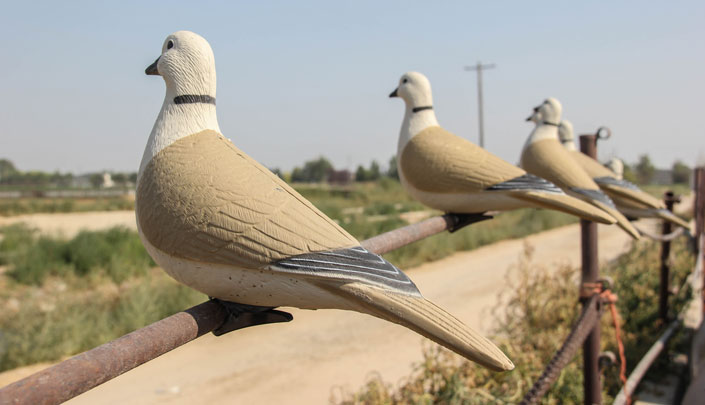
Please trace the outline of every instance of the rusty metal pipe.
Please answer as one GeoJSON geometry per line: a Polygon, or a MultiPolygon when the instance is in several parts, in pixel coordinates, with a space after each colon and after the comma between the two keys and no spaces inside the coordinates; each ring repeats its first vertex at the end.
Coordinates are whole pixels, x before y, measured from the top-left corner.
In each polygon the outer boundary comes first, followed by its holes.
{"type": "MultiPolygon", "coordinates": [[[[208,301],[159,321],[93,349],[80,354],[0,389],[0,404],[59,404],[72,398],[199,337],[218,328],[226,322],[228,314],[224,306],[214,301],[208,301]]],[[[472,223],[492,217],[483,215],[463,215],[447,214],[427,219],[419,223],[400,228],[366,240],[360,243],[371,252],[382,254],[446,230],[454,231],[472,223]]]]}
{"type": "Polygon", "coordinates": [[[0,404],[35,404],[42,405],[59,404],[93,388],[213,330],[222,324],[226,317],[226,309],[212,301],[208,301],[166,318],[93,349],[75,356],[60,363],[0,389],[0,404]]]}
{"type": "Polygon", "coordinates": [[[433,217],[426,220],[384,233],[361,242],[362,247],[374,253],[382,255],[391,251],[447,230],[453,232],[461,228],[470,224],[492,218],[493,217],[483,214],[444,214],[446,215],[433,217]]]}
{"type": "Polygon", "coordinates": [[[602,313],[598,310],[599,296],[594,294],[586,303],[582,310],[581,316],[572,328],[570,333],[559,350],[555,354],[546,367],[540,376],[522,400],[521,405],[526,405],[538,403],[558,377],[563,369],[571,360],[590,333],[598,323],[602,313]]]}

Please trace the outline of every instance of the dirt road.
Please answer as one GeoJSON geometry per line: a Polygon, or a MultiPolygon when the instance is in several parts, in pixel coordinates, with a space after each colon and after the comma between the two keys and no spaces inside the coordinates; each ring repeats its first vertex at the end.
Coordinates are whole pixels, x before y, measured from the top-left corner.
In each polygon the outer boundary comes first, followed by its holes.
{"type": "MultiPolygon", "coordinates": [[[[235,332],[218,338],[207,335],[72,400],[68,404],[149,404],[158,403],[181,404],[208,403],[259,404],[314,404],[327,403],[333,391],[339,386],[353,391],[362,385],[371,372],[377,371],[388,381],[395,381],[409,373],[411,364],[421,359],[422,338],[406,329],[365,315],[339,311],[306,311],[293,309],[294,321],[288,324],[260,326],[235,332]]],[[[505,275],[523,250],[523,239],[502,242],[470,252],[456,254],[448,258],[412,269],[409,273],[425,296],[445,307],[473,327],[485,331],[493,326],[488,313],[505,285],[505,275]]],[[[538,263],[579,263],[579,226],[573,225],[535,235],[525,239],[535,247],[534,260],[538,263]]],[[[600,227],[600,252],[602,260],[614,258],[628,247],[628,236],[617,227],[600,227]]]]}
{"type": "Polygon", "coordinates": [[[53,214],[34,214],[6,217],[0,217],[0,227],[17,223],[24,223],[33,228],[35,228],[46,234],[60,235],[69,238],[74,237],[80,230],[100,230],[116,226],[122,226],[136,230],[135,211],[105,211],[103,212],[84,212],[53,214]]]}
{"type": "MultiPolygon", "coordinates": [[[[293,313],[295,320],[289,324],[267,325],[234,332],[218,338],[207,335],[72,400],[68,404],[150,404],[157,403],[180,404],[210,403],[261,404],[301,404],[326,403],[341,387],[350,391],[357,390],[373,372],[379,372],[386,381],[394,382],[409,374],[412,364],[421,360],[421,346],[425,339],[407,329],[360,314],[333,310],[313,311],[286,309],[293,313]]],[[[521,240],[504,241],[469,252],[459,253],[445,259],[407,270],[423,294],[475,328],[487,332],[494,325],[489,311],[498,304],[497,295],[505,288],[505,277],[519,258],[525,241],[534,247],[534,262],[553,267],[560,263],[579,264],[579,225],[573,225],[534,235],[521,240]]],[[[134,226],[134,212],[110,212],[28,216],[29,223],[45,231],[71,235],[81,229],[98,229],[114,225],[134,226]]],[[[629,238],[618,227],[599,226],[600,260],[611,260],[629,248],[629,238]]],[[[23,377],[40,367],[33,366],[0,374],[1,385],[23,377]]],[[[20,217],[0,218],[0,224],[17,221],[20,217]]],[[[642,222],[641,227],[654,228],[642,222]]]]}

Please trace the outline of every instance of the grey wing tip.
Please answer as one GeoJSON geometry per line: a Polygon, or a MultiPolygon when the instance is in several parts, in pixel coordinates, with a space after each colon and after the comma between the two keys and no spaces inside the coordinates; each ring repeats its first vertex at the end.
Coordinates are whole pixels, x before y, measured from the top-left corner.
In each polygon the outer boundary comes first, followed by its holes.
{"type": "Polygon", "coordinates": [[[538,191],[559,194],[563,194],[563,191],[553,183],[540,177],[527,173],[523,175],[485,188],[486,191],[510,191],[515,190],[538,191]]]}
{"type": "Polygon", "coordinates": [[[420,292],[407,275],[380,256],[367,250],[361,246],[356,247],[326,251],[307,253],[283,259],[274,263],[280,269],[294,273],[327,279],[348,282],[362,282],[420,297],[420,292]]]}
{"type": "Polygon", "coordinates": [[[599,190],[593,190],[578,188],[571,188],[571,190],[575,192],[586,196],[594,200],[601,202],[614,209],[617,209],[615,203],[611,199],[611,198],[604,193],[598,189],[599,190]]]}
{"type": "Polygon", "coordinates": [[[603,177],[598,177],[593,179],[597,184],[606,185],[614,185],[633,190],[640,191],[640,189],[634,184],[626,180],[614,178],[614,177],[605,176],[603,177]]]}

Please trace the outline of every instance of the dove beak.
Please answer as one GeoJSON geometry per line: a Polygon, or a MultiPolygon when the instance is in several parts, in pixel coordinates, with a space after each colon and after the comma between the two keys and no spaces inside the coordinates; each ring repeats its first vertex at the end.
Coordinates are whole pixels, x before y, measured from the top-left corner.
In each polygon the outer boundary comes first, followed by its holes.
{"type": "Polygon", "coordinates": [[[526,121],[532,121],[532,120],[536,115],[539,111],[539,107],[538,106],[533,108],[534,113],[527,118],[526,121]]]}
{"type": "Polygon", "coordinates": [[[157,58],[154,63],[148,66],[145,70],[145,74],[148,75],[160,75],[159,71],[158,70],[158,63],[160,58],[157,58]]]}
{"type": "Polygon", "coordinates": [[[398,88],[397,87],[394,91],[389,94],[390,99],[391,98],[398,97],[397,90],[398,92],[398,88]]]}

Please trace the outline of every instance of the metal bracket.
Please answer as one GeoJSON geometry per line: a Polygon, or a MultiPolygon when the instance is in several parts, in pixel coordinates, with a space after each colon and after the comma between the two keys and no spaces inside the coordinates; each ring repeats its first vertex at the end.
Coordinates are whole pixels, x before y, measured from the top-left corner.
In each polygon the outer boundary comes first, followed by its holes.
{"type": "Polygon", "coordinates": [[[600,294],[606,290],[611,290],[613,285],[613,281],[611,277],[607,276],[603,276],[603,277],[592,283],[582,283],[579,296],[581,301],[586,300],[596,294],[600,294]],[[599,287],[600,291],[598,292],[594,290],[599,287]]]}
{"type": "Polygon", "coordinates": [[[598,361],[599,371],[604,372],[608,368],[613,366],[617,363],[617,359],[615,354],[611,351],[604,351],[599,354],[598,361]]]}
{"type": "Polygon", "coordinates": [[[443,216],[448,224],[448,229],[449,233],[453,233],[471,224],[494,218],[494,216],[486,213],[472,214],[463,214],[447,213],[443,216]]]}
{"type": "Polygon", "coordinates": [[[238,329],[264,324],[288,322],[292,320],[293,316],[289,313],[276,310],[272,307],[265,307],[242,304],[212,298],[210,299],[222,306],[227,312],[227,316],[224,322],[217,328],[212,331],[215,336],[220,336],[238,329]]]}
{"type": "Polygon", "coordinates": [[[596,141],[599,140],[604,140],[608,139],[612,136],[612,132],[609,128],[605,126],[602,126],[597,129],[595,136],[596,134],[596,141]]]}

